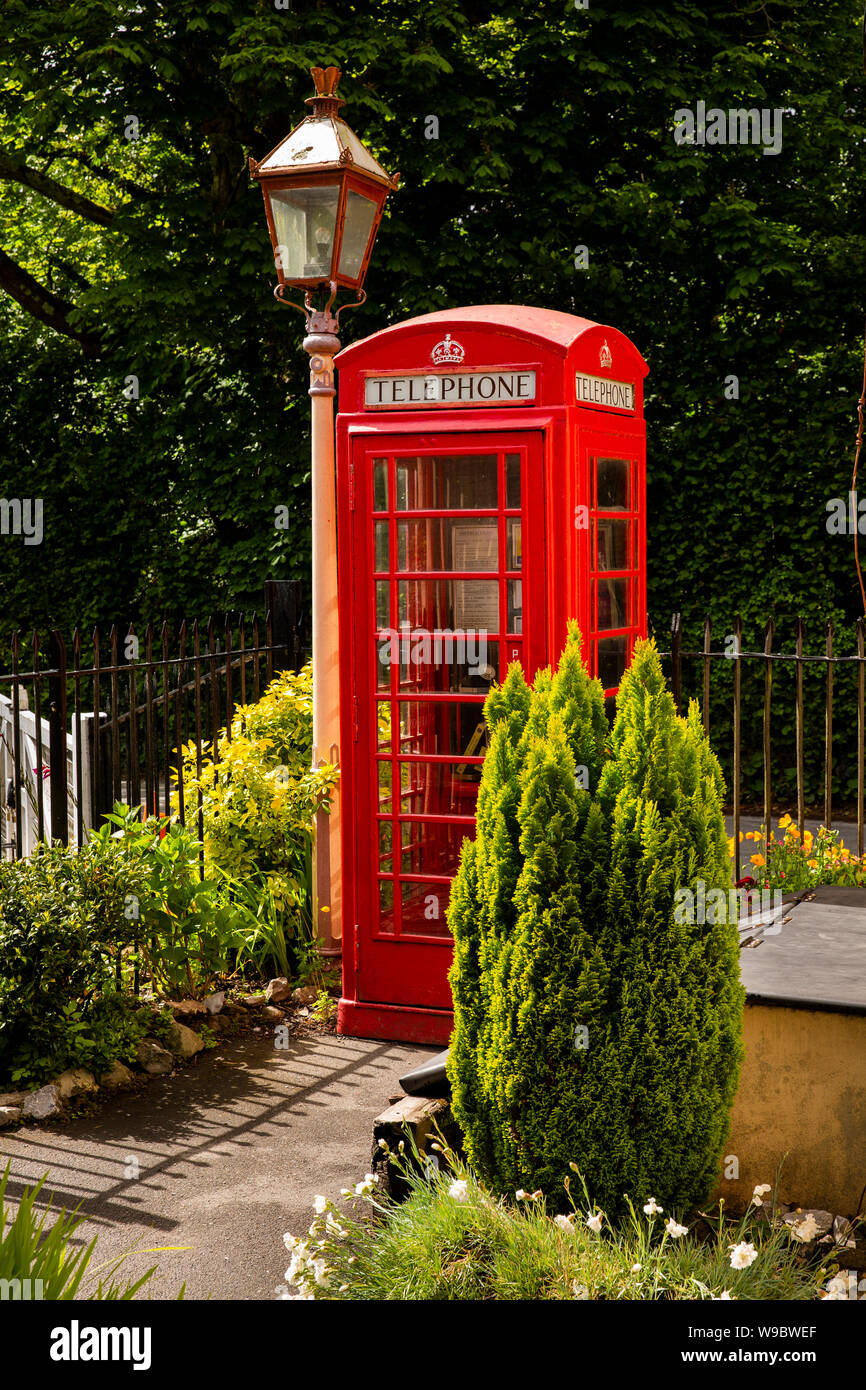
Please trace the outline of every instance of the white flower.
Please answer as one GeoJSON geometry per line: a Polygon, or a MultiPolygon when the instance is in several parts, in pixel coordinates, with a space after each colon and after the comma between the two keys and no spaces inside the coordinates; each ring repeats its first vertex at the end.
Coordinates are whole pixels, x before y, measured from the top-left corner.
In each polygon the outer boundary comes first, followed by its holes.
{"type": "Polygon", "coordinates": [[[599,1212],[586,1218],[586,1224],[596,1235],[600,1232],[604,1214],[603,1212],[599,1212]]]}
{"type": "Polygon", "coordinates": [[[732,1301],[732,1296],[728,1290],[723,1290],[719,1296],[712,1295],[712,1301],[732,1301]]]}
{"type": "Polygon", "coordinates": [[[757,1259],[758,1253],[754,1245],[748,1242],[742,1242],[738,1244],[730,1246],[730,1264],[733,1269],[747,1268],[757,1259]]]}
{"type": "Polygon", "coordinates": [[[326,1288],[330,1286],[330,1273],[324,1260],[317,1260],[312,1262],[312,1267],[316,1282],[321,1287],[326,1288]]]}
{"type": "Polygon", "coordinates": [[[575,1280],[572,1286],[573,1295],[574,1299],[584,1301],[589,1300],[589,1291],[587,1286],[578,1284],[575,1280]]]}
{"type": "Polygon", "coordinates": [[[818,1235],[818,1226],[813,1215],[810,1212],[807,1216],[793,1226],[791,1232],[793,1238],[798,1241],[804,1243],[812,1241],[818,1235]]]}
{"type": "Polygon", "coordinates": [[[758,1184],[754,1189],[752,1201],[758,1207],[763,1205],[763,1197],[772,1190],[771,1184],[758,1184]]]}
{"type": "Polygon", "coordinates": [[[520,1201],[528,1199],[529,1195],[523,1188],[517,1190],[515,1194],[516,1200],[520,1201]]]}
{"type": "Polygon", "coordinates": [[[314,1209],[317,1215],[321,1215],[328,1209],[329,1203],[327,1197],[317,1194],[313,1198],[314,1209]]]}
{"type": "Polygon", "coordinates": [[[656,1199],[651,1196],[643,1207],[643,1212],[649,1216],[653,1216],[662,1212],[664,1208],[656,1203],[656,1199]]]}
{"type": "Polygon", "coordinates": [[[642,1268],[641,1263],[635,1263],[631,1268],[630,1272],[635,1273],[639,1272],[642,1268]]]}
{"type": "Polygon", "coordinates": [[[838,1274],[830,1279],[826,1287],[826,1298],[837,1301],[849,1299],[849,1285],[848,1280],[843,1274],[838,1274]]]}
{"type": "Polygon", "coordinates": [[[380,1138],[378,1141],[378,1147],[383,1151],[388,1152],[388,1144],[384,1139],[380,1138]]]}
{"type": "Polygon", "coordinates": [[[463,1179],[455,1179],[450,1185],[448,1189],[448,1195],[456,1201],[461,1202],[467,1201],[469,1196],[469,1185],[467,1180],[463,1179]]]}
{"type": "Polygon", "coordinates": [[[676,1239],[680,1238],[686,1235],[688,1231],[688,1227],[678,1224],[671,1216],[665,1224],[665,1229],[667,1233],[671,1238],[676,1239]]]}
{"type": "Polygon", "coordinates": [[[289,1252],[294,1252],[298,1247],[304,1243],[301,1239],[287,1232],[283,1236],[283,1241],[286,1248],[289,1252]]]}
{"type": "Polygon", "coordinates": [[[367,1197],[371,1195],[376,1191],[377,1183],[375,1175],[368,1173],[363,1181],[356,1184],[353,1195],[363,1197],[367,1197]]]}
{"type": "Polygon", "coordinates": [[[346,1234],[346,1230],[335,1217],[334,1214],[329,1212],[326,1218],[326,1228],[329,1233],[337,1239],[343,1239],[346,1234]]]}
{"type": "Polygon", "coordinates": [[[553,1218],[553,1223],[562,1230],[571,1233],[574,1231],[573,1218],[565,1215],[558,1215],[553,1218]]]}

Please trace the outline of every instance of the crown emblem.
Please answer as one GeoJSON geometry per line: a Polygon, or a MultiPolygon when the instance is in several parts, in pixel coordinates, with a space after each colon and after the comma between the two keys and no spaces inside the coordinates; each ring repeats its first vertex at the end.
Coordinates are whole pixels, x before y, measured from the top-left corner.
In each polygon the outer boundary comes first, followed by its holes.
{"type": "Polygon", "coordinates": [[[450,334],[446,334],[445,338],[434,346],[431,355],[433,363],[439,365],[458,365],[463,362],[465,351],[464,347],[457,342],[452,340],[450,334]]]}
{"type": "Polygon", "coordinates": [[[605,340],[599,352],[599,363],[601,368],[608,369],[612,367],[613,363],[613,357],[606,340],[605,340]]]}

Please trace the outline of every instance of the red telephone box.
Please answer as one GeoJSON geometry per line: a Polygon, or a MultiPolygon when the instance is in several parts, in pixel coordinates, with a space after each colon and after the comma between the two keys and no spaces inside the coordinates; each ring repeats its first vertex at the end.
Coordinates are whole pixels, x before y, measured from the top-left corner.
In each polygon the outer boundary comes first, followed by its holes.
{"type": "Polygon", "coordinates": [[[341,675],[343,990],[337,1029],[347,1035],[446,1044],[453,1024],[447,974],[452,953],[445,912],[463,838],[474,834],[474,810],[486,742],[482,705],[491,684],[503,678],[509,662],[520,660],[528,677],[559,658],[570,617],[578,618],[590,667],[612,701],[636,637],[646,634],[644,359],[619,330],[557,311],[495,304],[443,311],[407,320],[340,352],[337,446],[341,675]]]}

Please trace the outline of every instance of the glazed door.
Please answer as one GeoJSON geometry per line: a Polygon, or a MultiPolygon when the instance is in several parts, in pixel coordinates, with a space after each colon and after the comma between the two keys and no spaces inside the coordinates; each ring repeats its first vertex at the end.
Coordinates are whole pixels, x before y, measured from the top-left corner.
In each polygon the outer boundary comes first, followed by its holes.
{"type": "Polygon", "coordinates": [[[542,434],[521,432],[515,434],[414,436],[410,439],[361,438],[354,441],[353,555],[356,614],[354,626],[356,883],[359,1000],[440,1009],[452,1007],[447,975],[452,955],[445,912],[463,838],[473,836],[476,798],[487,738],[482,705],[492,683],[503,678],[509,662],[519,659],[530,674],[544,661],[544,568],[542,434]]]}

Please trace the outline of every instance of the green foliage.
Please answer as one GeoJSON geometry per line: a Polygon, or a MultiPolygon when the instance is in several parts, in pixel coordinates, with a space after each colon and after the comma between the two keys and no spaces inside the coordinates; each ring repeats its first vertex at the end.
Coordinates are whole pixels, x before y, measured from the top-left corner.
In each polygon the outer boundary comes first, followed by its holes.
{"type": "Polygon", "coordinates": [[[331,764],[312,770],[312,675],[309,663],[300,673],[286,672],[276,676],[258,702],[237,708],[230,730],[219,738],[216,757],[205,760],[199,775],[193,744],[184,753],[184,786],[187,808],[192,808],[200,797],[206,862],[221,874],[235,906],[239,963],[248,958],[261,969],[271,960],[283,975],[303,970],[311,942],[311,837],[313,816],[318,809],[328,810],[330,789],[337,782],[338,772],[331,764]]]}
{"type": "Polygon", "coordinates": [[[456,949],[451,974],[456,1022],[448,1062],[455,1110],[473,1166],[500,1191],[540,1187],[555,1201],[570,1160],[577,1162],[607,1212],[621,1211],[624,1192],[658,1191],[670,1207],[687,1208],[706,1196],[716,1175],[739,1073],[742,997],[734,926],[677,923],[674,918],[675,890],[702,879],[708,888],[729,886],[730,870],[721,806],[723,783],[695,710],[678,719],[653,644],[639,644],[618,696],[616,721],[606,748],[603,693],[582,667],[579,635],[573,624],[559,670],[541,673],[529,693],[518,670],[487,701],[492,743],[482,772],[475,843],[463,853],[448,912],[456,949]]]}
{"type": "Polygon", "coordinates": [[[113,1039],[125,1048],[131,1035],[129,1019],[106,998],[115,988],[118,953],[134,941],[134,924],[124,915],[127,898],[141,883],[134,867],[120,859],[110,860],[89,845],[80,850],[40,847],[30,860],[0,863],[0,1075],[39,1077],[90,1058],[109,1061],[113,1039]]]}
{"type": "Polygon", "coordinates": [[[135,927],[135,942],[143,965],[155,988],[170,996],[180,991],[194,997],[207,991],[226,964],[227,954],[232,944],[235,916],[219,877],[201,877],[201,844],[187,828],[166,818],[151,818],[142,822],[140,809],[117,804],[102,826],[92,834],[91,843],[109,864],[113,859],[129,866],[139,886],[125,910],[135,927]]]}

